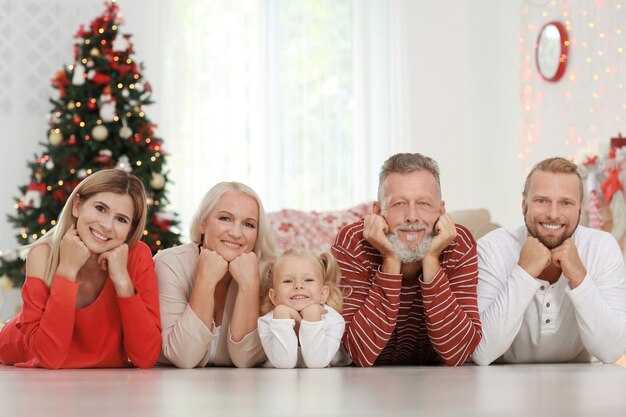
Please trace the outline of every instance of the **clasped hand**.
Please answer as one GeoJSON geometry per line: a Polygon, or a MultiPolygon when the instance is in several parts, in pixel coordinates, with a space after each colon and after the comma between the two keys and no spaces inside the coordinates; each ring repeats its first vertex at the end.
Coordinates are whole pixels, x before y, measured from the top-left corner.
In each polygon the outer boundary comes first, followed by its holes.
{"type": "Polygon", "coordinates": [[[289,306],[282,304],[275,307],[272,318],[277,319],[291,319],[295,320],[295,331],[298,332],[300,324],[303,319],[310,322],[317,322],[321,320],[322,316],[328,312],[323,305],[314,303],[309,305],[299,311],[289,306]]]}
{"type": "MultiPolygon", "coordinates": [[[[60,245],[59,265],[56,271],[61,275],[71,280],[75,280],[79,272],[87,262],[92,254],[78,234],[75,225],[72,224],[61,240],[60,245]]],[[[124,243],[108,251],[102,253],[98,256],[97,263],[100,269],[108,272],[114,282],[125,279],[128,275],[127,269],[128,257],[128,245],[124,243]]]]}
{"type": "Polygon", "coordinates": [[[259,285],[259,279],[258,262],[255,252],[243,253],[228,263],[218,252],[205,248],[201,248],[198,263],[196,269],[196,276],[200,279],[205,280],[214,286],[225,277],[228,271],[237,283],[240,289],[257,286],[259,285]]]}
{"type": "Polygon", "coordinates": [[[550,250],[534,236],[529,236],[522,247],[518,264],[523,269],[530,275],[536,278],[551,264],[561,269],[563,274],[570,282],[570,287],[574,288],[580,284],[586,275],[586,270],[581,260],[574,242],[571,238],[566,239],[562,244],[557,247],[550,250]]]}

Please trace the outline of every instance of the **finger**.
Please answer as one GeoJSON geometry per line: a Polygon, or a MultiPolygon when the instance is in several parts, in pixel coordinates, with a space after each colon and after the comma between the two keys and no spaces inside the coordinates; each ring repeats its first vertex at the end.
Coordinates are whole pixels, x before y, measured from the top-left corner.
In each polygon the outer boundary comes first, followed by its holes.
{"type": "Polygon", "coordinates": [[[75,225],[72,223],[66,232],[66,235],[71,236],[76,236],[78,235],[77,232],[75,225]]]}
{"type": "Polygon", "coordinates": [[[101,270],[105,270],[105,272],[108,268],[108,259],[107,252],[104,253],[99,255],[98,260],[98,265],[101,270]]]}

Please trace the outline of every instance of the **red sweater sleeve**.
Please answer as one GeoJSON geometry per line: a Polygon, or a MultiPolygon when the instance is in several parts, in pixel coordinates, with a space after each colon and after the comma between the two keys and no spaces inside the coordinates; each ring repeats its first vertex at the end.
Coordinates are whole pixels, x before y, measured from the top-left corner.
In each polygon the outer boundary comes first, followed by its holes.
{"type": "Polygon", "coordinates": [[[401,275],[387,274],[377,271],[372,276],[369,267],[370,262],[367,256],[369,249],[363,244],[362,233],[363,222],[359,222],[352,225],[344,227],[337,236],[335,243],[330,250],[337,260],[342,274],[341,285],[344,289],[344,305],[342,314],[346,322],[346,328],[343,339],[344,346],[355,364],[359,366],[372,366],[388,342],[396,326],[397,319],[400,302],[400,294],[402,279],[401,275]]]}
{"type": "Polygon", "coordinates": [[[477,304],[477,295],[476,291],[478,270],[476,244],[470,233],[461,226],[457,225],[457,238],[445,251],[440,261],[441,268],[433,280],[428,284],[421,282],[425,316],[428,334],[434,349],[447,365],[462,365],[473,352],[482,337],[482,333],[477,304]]]}
{"type": "Polygon", "coordinates": [[[133,246],[132,254],[129,254],[128,266],[129,274],[134,285],[136,293],[133,297],[118,298],[124,338],[124,347],[130,361],[136,366],[143,368],[149,368],[155,364],[160,353],[161,345],[161,330],[157,283],[153,260],[150,250],[144,242],[139,242],[133,246]]]}
{"type": "Polygon", "coordinates": [[[20,320],[16,324],[18,329],[24,334],[24,341],[27,348],[44,368],[59,369],[67,356],[71,345],[75,316],[75,307],[79,284],[56,274],[49,289],[42,279],[28,276],[22,290],[23,300],[23,309],[20,320]]]}

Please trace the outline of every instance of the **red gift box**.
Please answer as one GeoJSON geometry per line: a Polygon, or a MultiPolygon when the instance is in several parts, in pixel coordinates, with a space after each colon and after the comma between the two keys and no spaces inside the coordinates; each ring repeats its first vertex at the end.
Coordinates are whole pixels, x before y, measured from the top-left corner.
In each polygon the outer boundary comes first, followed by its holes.
{"type": "Polygon", "coordinates": [[[611,138],[611,142],[610,145],[611,149],[615,149],[620,148],[626,146],[626,138],[622,137],[621,133],[619,133],[618,136],[619,137],[611,138]]]}

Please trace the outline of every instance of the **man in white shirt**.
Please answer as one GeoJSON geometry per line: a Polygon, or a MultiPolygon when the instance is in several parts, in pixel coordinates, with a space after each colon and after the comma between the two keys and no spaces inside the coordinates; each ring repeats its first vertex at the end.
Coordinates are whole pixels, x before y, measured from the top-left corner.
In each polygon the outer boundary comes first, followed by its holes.
{"type": "Polygon", "coordinates": [[[529,172],[523,192],[522,205],[525,225],[515,230],[497,229],[478,241],[479,276],[478,281],[478,303],[483,329],[483,337],[472,358],[478,365],[487,365],[495,361],[511,363],[590,361],[592,356],[606,363],[615,362],[626,350],[626,294],[624,261],[619,247],[613,236],[606,232],[579,226],[583,193],[582,181],[576,165],[562,158],[551,158],[540,162],[529,172]]]}

